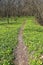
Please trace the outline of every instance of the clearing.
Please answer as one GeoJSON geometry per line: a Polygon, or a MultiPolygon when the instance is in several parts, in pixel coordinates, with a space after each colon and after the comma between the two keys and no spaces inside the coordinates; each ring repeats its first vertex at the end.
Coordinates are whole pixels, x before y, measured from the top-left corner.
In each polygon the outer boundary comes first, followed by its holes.
{"type": "Polygon", "coordinates": [[[30,17],[18,17],[12,18],[14,17],[10,18],[9,17],[9,22],[10,22],[8,25],[7,18],[1,18],[0,21],[0,65],[14,65],[12,61],[13,60],[15,59],[15,62],[14,60],[15,64],[16,62],[15,63],[16,60],[15,58],[17,58],[22,59],[20,60],[17,59],[17,60],[17,64],[19,64],[23,65],[24,62],[24,65],[27,65],[27,64],[32,65],[43,65],[43,26],[40,26],[37,22],[36,18],[32,16],[28,16],[30,17]],[[14,51],[16,47],[15,55],[16,54],[16,57],[15,56],[13,53],[14,52],[13,49],[14,51]]]}

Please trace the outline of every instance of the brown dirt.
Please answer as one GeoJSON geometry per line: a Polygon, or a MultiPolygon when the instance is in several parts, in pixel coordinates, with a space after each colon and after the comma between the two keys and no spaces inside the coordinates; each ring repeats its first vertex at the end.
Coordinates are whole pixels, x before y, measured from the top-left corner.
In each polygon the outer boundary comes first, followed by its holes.
{"type": "Polygon", "coordinates": [[[15,55],[16,57],[14,61],[15,65],[28,65],[28,58],[27,47],[24,45],[22,35],[24,28],[25,22],[24,22],[21,27],[19,32],[18,39],[18,43],[17,47],[15,51],[15,55]]]}

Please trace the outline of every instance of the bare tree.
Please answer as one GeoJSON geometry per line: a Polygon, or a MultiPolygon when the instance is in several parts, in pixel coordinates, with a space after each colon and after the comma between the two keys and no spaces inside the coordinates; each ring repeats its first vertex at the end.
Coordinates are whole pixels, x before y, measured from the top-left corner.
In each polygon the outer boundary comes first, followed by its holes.
{"type": "Polygon", "coordinates": [[[42,5],[42,2],[38,0],[34,0],[33,3],[33,8],[35,9],[33,9],[35,13],[34,14],[38,19],[40,24],[42,24],[43,26],[43,9],[41,5],[42,5]]]}

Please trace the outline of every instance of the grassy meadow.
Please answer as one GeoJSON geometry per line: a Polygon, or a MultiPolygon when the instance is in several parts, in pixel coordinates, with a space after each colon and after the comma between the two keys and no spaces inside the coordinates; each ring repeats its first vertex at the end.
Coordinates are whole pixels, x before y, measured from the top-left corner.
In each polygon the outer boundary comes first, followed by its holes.
{"type": "Polygon", "coordinates": [[[6,18],[1,19],[0,22],[0,65],[13,65],[12,59],[13,60],[14,59],[13,52],[13,48],[14,50],[18,42],[17,38],[18,36],[19,30],[22,24],[24,19],[22,18],[21,18],[15,17],[17,18],[12,18],[14,19],[9,18],[9,25],[6,18]]]}
{"type": "Polygon", "coordinates": [[[26,19],[26,23],[23,31],[23,36],[24,44],[27,46],[28,50],[28,55],[29,63],[28,61],[29,65],[43,65],[43,59],[39,58],[43,55],[43,26],[40,26],[37,22],[36,18],[32,16],[28,16],[30,17],[14,17],[16,18],[13,17],[9,18],[9,25],[8,23],[8,19],[6,18],[0,18],[0,65],[14,65],[12,61],[14,58],[13,54],[13,50],[14,50],[18,42],[18,34],[21,26],[24,20],[26,19]]]}
{"type": "Polygon", "coordinates": [[[28,54],[29,58],[28,56],[29,61],[29,65],[43,65],[43,59],[41,58],[43,55],[43,26],[40,26],[37,22],[36,18],[34,17],[27,17],[26,22],[24,29],[23,36],[24,42],[26,45],[28,49],[28,54]]]}

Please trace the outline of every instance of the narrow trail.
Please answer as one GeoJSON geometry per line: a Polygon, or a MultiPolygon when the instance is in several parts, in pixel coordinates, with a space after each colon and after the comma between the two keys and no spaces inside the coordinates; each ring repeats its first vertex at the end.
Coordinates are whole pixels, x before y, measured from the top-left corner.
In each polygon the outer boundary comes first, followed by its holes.
{"type": "Polygon", "coordinates": [[[22,35],[24,28],[24,27],[26,23],[27,22],[24,22],[21,27],[18,35],[18,43],[15,53],[16,57],[15,61],[15,65],[28,65],[28,58],[27,47],[24,45],[22,35]]]}

